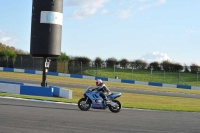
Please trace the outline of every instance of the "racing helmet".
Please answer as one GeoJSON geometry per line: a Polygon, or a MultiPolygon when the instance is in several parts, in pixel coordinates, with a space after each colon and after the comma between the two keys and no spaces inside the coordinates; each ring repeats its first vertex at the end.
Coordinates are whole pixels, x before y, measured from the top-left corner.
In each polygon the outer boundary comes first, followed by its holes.
{"type": "Polygon", "coordinates": [[[102,84],[103,83],[101,79],[97,79],[96,82],[96,86],[98,86],[102,84]]]}

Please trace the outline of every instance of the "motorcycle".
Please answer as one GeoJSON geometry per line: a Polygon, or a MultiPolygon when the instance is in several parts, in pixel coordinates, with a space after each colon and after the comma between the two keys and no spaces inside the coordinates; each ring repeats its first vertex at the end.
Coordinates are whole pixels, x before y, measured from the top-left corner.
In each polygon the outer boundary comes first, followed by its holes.
{"type": "Polygon", "coordinates": [[[82,98],[78,101],[78,105],[79,109],[83,111],[87,111],[91,108],[96,109],[104,109],[109,108],[110,111],[114,113],[116,113],[120,112],[121,108],[121,104],[118,100],[114,100],[122,95],[120,94],[122,93],[113,93],[107,96],[108,101],[107,102],[100,96],[100,92],[98,91],[94,91],[92,88],[94,87],[90,87],[86,88],[86,89],[84,93],[84,98],[82,98]]]}

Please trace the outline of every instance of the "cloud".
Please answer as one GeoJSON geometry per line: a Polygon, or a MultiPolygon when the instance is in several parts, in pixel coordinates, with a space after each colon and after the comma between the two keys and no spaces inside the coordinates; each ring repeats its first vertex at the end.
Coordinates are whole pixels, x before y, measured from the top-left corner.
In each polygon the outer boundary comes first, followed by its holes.
{"type": "Polygon", "coordinates": [[[121,19],[125,19],[130,17],[131,15],[131,10],[129,9],[127,10],[121,10],[118,17],[121,19]]]}
{"type": "Polygon", "coordinates": [[[0,37],[0,42],[9,46],[13,46],[18,40],[17,39],[13,39],[9,37],[2,37],[1,39],[0,37]]]}
{"type": "Polygon", "coordinates": [[[161,5],[166,3],[166,0],[123,0],[120,4],[120,6],[129,4],[129,5],[131,4],[132,6],[128,8],[130,9],[124,10],[120,10],[119,13],[118,17],[121,19],[125,19],[131,17],[131,15],[133,7],[137,8],[135,10],[136,13],[139,9],[139,11],[145,10],[145,9],[161,5]]]}
{"type": "Polygon", "coordinates": [[[172,60],[167,54],[158,52],[157,50],[156,52],[148,53],[142,56],[141,59],[147,61],[149,63],[156,61],[160,63],[161,62],[165,60],[167,60],[172,61],[172,60]]]}
{"type": "MultiPolygon", "coordinates": [[[[94,16],[100,9],[101,8],[105,6],[110,0],[66,0],[66,3],[67,7],[75,7],[72,9],[74,9],[68,16],[68,17],[77,19],[81,19],[94,16]]],[[[118,10],[112,11],[117,13],[118,18],[123,19],[130,18],[133,10],[133,5],[135,6],[134,10],[136,10],[133,12],[141,11],[151,7],[158,6],[166,3],[166,0],[120,0],[119,4],[118,4],[120,8],[118,10]],[[126,9],[124,8],[127,7],[126,9]],[[131,8],[130,6],[131,4],[131,8]]],[[[107,14],[109,13],[108,10],[104,9],[99,13],[103,14],[107,14]]],[[[115,5],[114,3],[113,5],[115,5]]]]}
{"type": "Polygon", "coordinates": [[[110,12],[108,10],[104,9],[103,9],[101,13],[102,14],[108,14],[110,12]]]}
{"type": "MultiPolygon", "coordinates": [[[[148,8],[161,5],[166,3],[166,0],[157,0],[159,1],[155,2],[141,6],[139,8],[140,11],[148,8]]],[[[145,2],[147,1],[142,1],[145,2]]]]}
{"type": "Polygon", "coordinates": [[[75,18],[78,19],[83,19],[85,17],[90,17],[94,15],[96,13],[97,9],[85,9],[81,10],[77,10],[72,13],[69,17],[75,18]]]}
{"type": "Polygon", "coordinates": [[[131,17],[131,11],[134,5],[133,5],[126,10],[120,10],[119,13],[118,17],[121,19],[125,19],[131,17]]]}
{"type": "Polygon", "coordinates": [[[108,2],[108,0],[67,0],[67,6],[71,7],[70,6],[76,7],[81,9],[76,10],[70,15],[68,16],[70,17],[78,19],[81,19],[86,17],[90,17],[94,15],[97,11],[99,8],[103,7],[106,2],[108,2]]]}
{"type": "Polygon", "coordinates": [[[103,6],[108,0],[67,0],[67,6],[72,6],[84,8],[93,7],[99,8],[103,6]]]}
{"type": "Polygon", "coordinates": [[[198,30],[188,29],[185,31],[188,33],[195,34],[193,33],[198,33],[199,31],[198,30]]]}

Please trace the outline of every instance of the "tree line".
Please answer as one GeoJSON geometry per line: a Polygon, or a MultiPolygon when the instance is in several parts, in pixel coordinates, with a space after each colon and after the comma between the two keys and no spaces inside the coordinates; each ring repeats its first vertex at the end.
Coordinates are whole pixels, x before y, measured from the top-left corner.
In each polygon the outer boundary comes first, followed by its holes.
{"type": "Polygon", "coordinates": [[[175,63],[168,60],[165,60],[160,63],[156,61],[152,62],[148,64],[146,61],[139,59],[137,59],[133,61],[128,61],[128,60],[124,58],[125,59],[118,60],[115,58],[109,58],[105,60],[105,62],[99,57],[97,57],[94,62],[100,66],[106,62],[108,68],[109,67],[116,67],[116,65],[122,69],[143,69],[154,70],[158,70],[156,71],[162,70],[174,72],[179,72],[181,71],[186,72],[190,72],[195,73],[199,71],[200,66],[194,63],[189,66],[184,65],[183,67],[180,63],[175,63]]]}
{"type": "MultiPolygon", "coordinates": [[[[199,72],[200,66],[194,63],[189,66],[184,65],[183,67],[180,63],[175,63],[168,60],[165,60],[160,63],[156,61],[152,62],[148,64],[146,61],[139,59],[134,60],[132,61],[128,61],[128,60],[124,58],[120,60],[115,59],[117,58],[112,57],[105,60],[103,60],[99,57],[96,57],[94,61],[87,57],[81,56],[70,57],[68,56],[64,53],[63,56],[67,57],[68,61],[67,59],[69,65],[77,66],[81,66],[82,64],[98,68],[105,68],[103,67],[115,68],[113,67],[124,69],[142,69],[155,70],[159,71],[160,70],[164,70],[170,72],[181,72],[179,71],[186,72],[190,72],[195,73],[199,72]]],[[[64,61],[64,60],[60,60],[60,61],[64,61]]],[[[65,60],[66,61],[66,58],[65,60]]]]}
{"type": "MultiPolygon", "coordinates": [[[[90,58],[83,56],[68,56],[65,52],[61,52],[61,54],[57,59],[57,61],[62,62],[66,62],[70,65],[78,66],[85,65],[89,66],[102,68],[105,67],[114,67],[124,69],[137,69],[162,70],[174,72],[179,72],[179,71],[196,73],[199,72],[200,66],[194,63],[189,66],[184,65],[183,67],[180,63],[175,63],[168,60],[165,60],[160,63],[156,61],[149,63],[149,65],[146,61],[139,59],[135,59],[137,60],[130,61],[124,58],[120,60],[115,59],[117,58],[112,57],[105,59],[107,60],[103,60],[99,57],[96,57],[94,61],[93,62],[90,58]]],[[[14,61],[18,53],[19,54],[30,55],[29,53],[19,49],[14,48],[14,47],[7,46],[4,44],[0,43],[0,57],[3,57],[4,59],[8,58],[12,58],[14,61]]]]}

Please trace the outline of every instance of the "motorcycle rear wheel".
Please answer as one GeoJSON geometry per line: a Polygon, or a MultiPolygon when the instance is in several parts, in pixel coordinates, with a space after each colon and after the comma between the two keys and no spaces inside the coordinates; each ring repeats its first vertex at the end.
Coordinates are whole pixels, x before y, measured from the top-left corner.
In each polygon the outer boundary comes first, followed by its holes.
{"type": "Polygon", "coordinates": [[[115,107],[114,107],[110,105],[109,106],[109,110],[114,113],[116,113],[120,112],[121,108],[121,103],[117,100],[113,100],[111,101],[115,103],[119,106],[115,107]]]}
{"type": "Polygon", "coordinates": [[[84,111],[88,111],[91,107],[91,102],[88,100],[86,104],[86,98],[81,98],[78,102],[78,106],[80,110],[84,111]]]}

